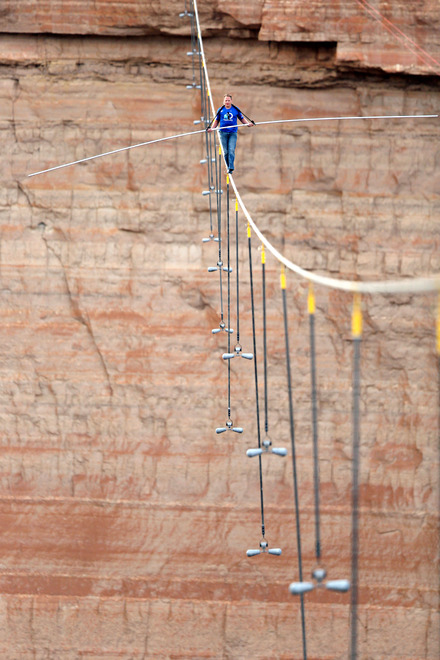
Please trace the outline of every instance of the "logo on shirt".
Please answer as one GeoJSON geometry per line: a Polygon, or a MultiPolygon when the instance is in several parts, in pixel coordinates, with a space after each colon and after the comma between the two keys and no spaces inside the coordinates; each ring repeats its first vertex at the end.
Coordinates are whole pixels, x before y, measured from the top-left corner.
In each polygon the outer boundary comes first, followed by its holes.
{"type": "Polygon", "coordinates": [[[229,112],[225,112],[224,115],[224,120],[227,121],[233,121],[234,117],[233,113],[229,112]]]}

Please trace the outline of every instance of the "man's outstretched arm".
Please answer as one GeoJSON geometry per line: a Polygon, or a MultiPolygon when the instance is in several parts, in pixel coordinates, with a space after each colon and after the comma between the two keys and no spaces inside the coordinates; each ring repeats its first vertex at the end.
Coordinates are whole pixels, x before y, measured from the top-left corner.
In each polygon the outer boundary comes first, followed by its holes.
{"type": "Polygon", "coordinates": [[[215,120],[212,125],[212,126],[207,129],[208,132],[210,132],[217,127],[219,123],[219,121],[220,120],[216,119],[215,120]]]}

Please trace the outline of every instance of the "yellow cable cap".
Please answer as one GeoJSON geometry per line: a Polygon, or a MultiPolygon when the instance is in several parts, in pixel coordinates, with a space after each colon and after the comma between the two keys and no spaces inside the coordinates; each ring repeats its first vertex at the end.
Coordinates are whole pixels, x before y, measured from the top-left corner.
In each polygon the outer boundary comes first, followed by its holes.
{"type": "Polygon", "coordinates": [[[238,202],[236,199],[235,204],[235,211],[238,212],[238,202]]]}
{"type": "Polygon", "coordinates": [[[354,295],[352,317],[352,335],[355,339],[361,337],[362,333],[362,320],[361,301],[361,297],[359,293],[355,293],[354,295]]]}
{"type": "Polygon", "coordinates": [[[436,346],[437,354],[440,355],[440,293],[439,291],[438,300],[437,313],[436,334],[436,346]]]}
{"type": "Polygon", "coordinates": [[[283,264],[281,267],[281,272],[280,277],[282,291],[286,289],[286,279],[285,268],[283,264]]]}
{"type": "Polygon", "coordinates": [[[264,243],[263,245],[262,243],[261,248],[261,263],[264,264],[266,263],[266,259],[264,243]]]}
{"type": "Polygon", "coordinates": [[[315,297],[314,293],[313,284],[311,283],[309,284],[308,295],[308,313],[310,314],[314,314],[315,312],[316,307],[315,302],[315,297]]]}
{"type": "Polygon", "coordinates": [[[251,228],[249,223],[248,221],[247,228],[247,234],[248,238],[251,238],[251,228]]]}
{"type": "Polygon", "coordinates": [[[227,174],[226,177],[226,182],[228,186],[229,184],[229,174],[227,174]]]}

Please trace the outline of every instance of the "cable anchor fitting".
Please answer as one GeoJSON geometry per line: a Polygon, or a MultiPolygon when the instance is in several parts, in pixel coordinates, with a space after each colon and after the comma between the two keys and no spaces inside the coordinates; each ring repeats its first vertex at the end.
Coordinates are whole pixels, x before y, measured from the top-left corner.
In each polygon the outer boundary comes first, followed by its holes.
{"type": "Polygon", "coordinates": [[[260,456],[264,453],[271,453],[283,457],[287,455],[287,449],[284,448],[272,447],[272,443],[268,436],[263,440],[262,447],[248,449],[246,453],[248,457],[260,456]]]}
{"type": "Polygon", "coordinates": [[[216,428],[216,433],[219,434],[228,431],[232,431],[238,433],[243,433],[243,428],[241,427],[235,427],[233,426],[233,422],[229,417],[224,427],[220,427],[216,428]]]}
{"type": "Polygon", "coordinates": [[[220,331],[224,331],[231,334],[233,333],[233,329],[231,328],[227,328],[226,325],[222,319],[219,324],[219,328],[217,328],[212,330],[212,334],[216,334],[222,332],[220,331]]]}
{"type": "Polygon", "coordinates": [[[253,353],[243,353],[242,351],[242,347],[240,343],[237,343],[234,348],[234,352],[228,353],[224,353],[221,357],[225,360],[229,360],[234,358],[235,357],[241,357],[248,360],[252,360],[253,358],[253,353]]]}
{"type": "Polygon", "coordinates": [[[265,553],[273,555],[280,556],[282,552],[281,548],[269,548],[267,541],[263,538],[260,542],[258,549],[248,549],[246,553],[248,557],[256,556],[256,555],[265,553]]]}
{"type": "Polygon", "coordinates": [[[327,573],[325,569],[317,566],[312,572],[312,577],[315,582],[292,582],[289,587],[289,590],[292,595],[299,595],[313,590],[316,588],[324,588],[331,591],[342,592],[347,592],[350,588],[350,581],[344,579],[324,581],[326,577],[327,573]]]}
{"type": "Polygon", "coordinates": [[[206,243],[207,242],[213,241],[215,242],[219,242],[219,238],[214,236],[212,233],[211,233],[208,238],[202,238],[202,242],[206,243]]]}
{"type": "Polygon", "coordinates": [[[232,273],[232,267],[230,267],[224,266],[222,261],[220,259],[217,263],[217,266],[213,267],[208,267],[208,272],[215,272],[221,269],[226,272],[232,273]]]}

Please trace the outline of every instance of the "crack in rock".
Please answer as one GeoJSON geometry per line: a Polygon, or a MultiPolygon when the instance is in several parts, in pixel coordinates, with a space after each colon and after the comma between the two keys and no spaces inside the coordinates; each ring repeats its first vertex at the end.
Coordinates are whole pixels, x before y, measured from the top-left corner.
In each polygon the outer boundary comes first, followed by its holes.
{"type": "MultiPolygon", "coordinates": [[[[106,363],[97,343],[90,320],[87,315],[82,312],[76,299],[71,290],[67,276],[65,267],[60,256],[50,244],[47,238],[44,234],[44,227],[43,229],[42,238],[45,243],[47,248],[55,257],[61,266],[61,270],[73,318],[85,327],[98,356],[100,363],[106,379],[108,388],[111,396],[113,396],[113,389],[106,363]]],[[[63,236],[65,238],[64,233],[60,230],[59,230],[63,236]]]]}

